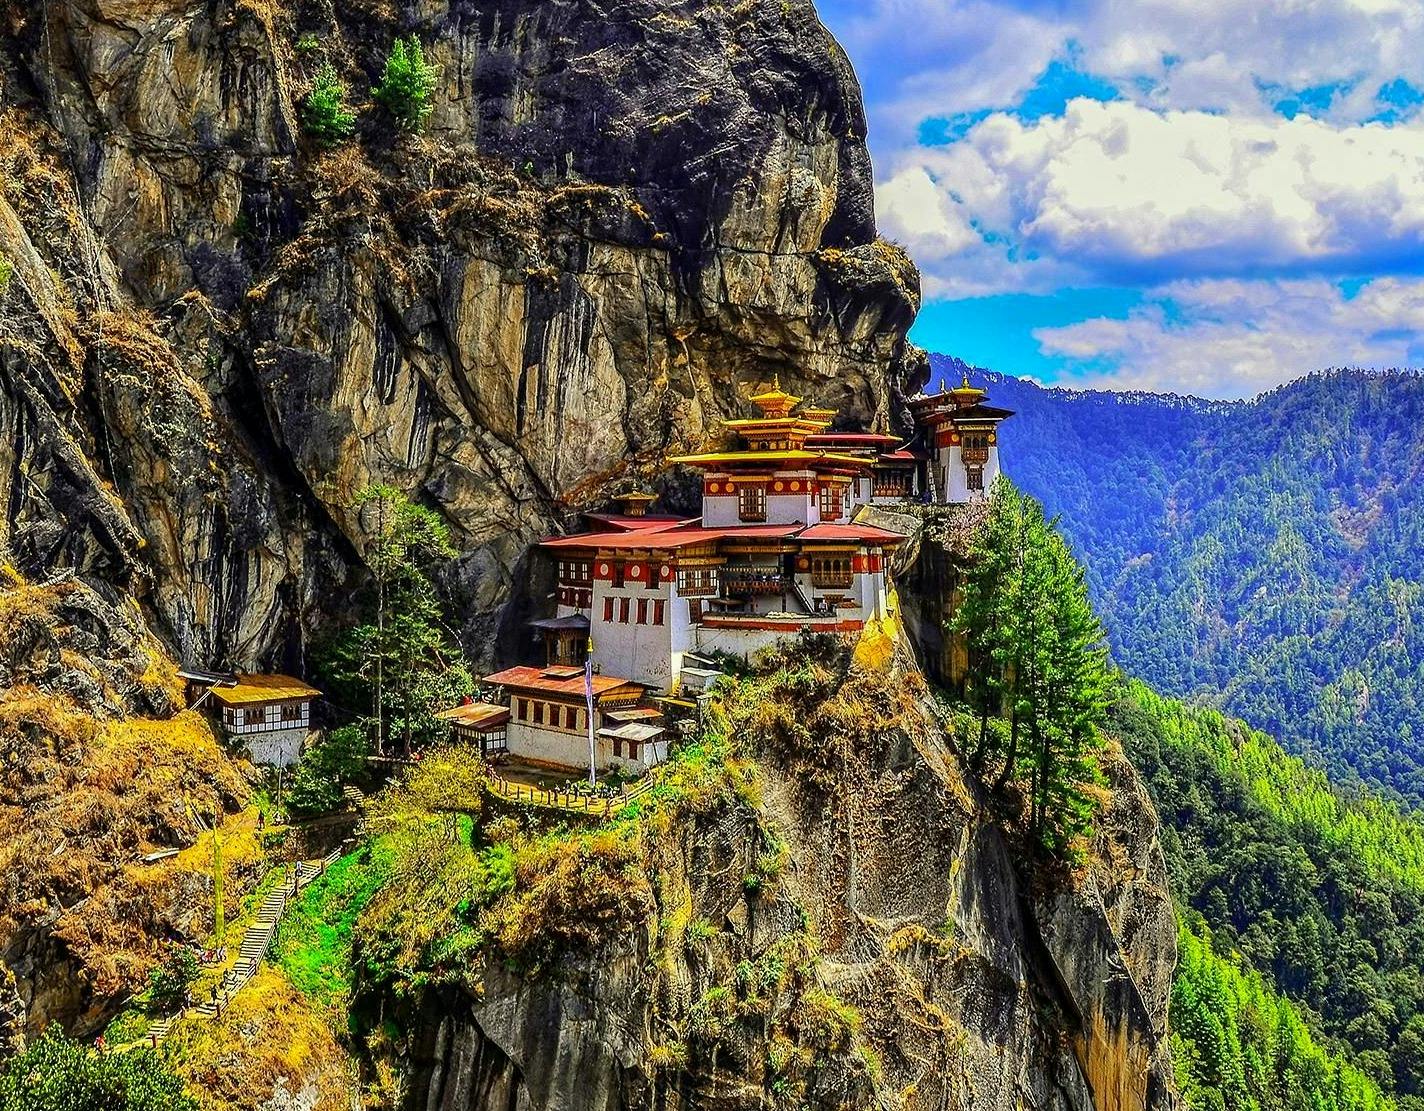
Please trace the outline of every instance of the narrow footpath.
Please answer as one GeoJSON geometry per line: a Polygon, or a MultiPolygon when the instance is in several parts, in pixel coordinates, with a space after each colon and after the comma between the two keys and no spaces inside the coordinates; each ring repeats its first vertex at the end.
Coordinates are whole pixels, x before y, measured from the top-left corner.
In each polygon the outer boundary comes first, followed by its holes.
{"type": "Polygon", "coordinates": [[[292,880],[285,881],[267,895],[259,910],[255,921],[244,933],[235,965],[225,971],[216,994],[174,1014],[157,1020],[150,1025],[146,1038],[147,1043],[155,1047],[165,1039],[175,1023],[190,1011],[204,1018],[216,1017],[251,980],[269,952],[289,900],[325,871],[340,855],[339,847],[323,859],[298,862],[292,880]]]}

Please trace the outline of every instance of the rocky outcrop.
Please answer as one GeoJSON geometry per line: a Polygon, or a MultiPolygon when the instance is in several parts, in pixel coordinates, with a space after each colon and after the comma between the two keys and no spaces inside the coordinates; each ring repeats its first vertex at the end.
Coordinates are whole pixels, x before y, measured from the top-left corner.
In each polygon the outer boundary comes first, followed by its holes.
{"type": "Polygon", "coordinates": [[[646,883],[656,904],[592,954],[574,954],[546,973],[519,975],[494,956],[464,991],[446,986],[395,1012],[409,1029],[410,1106],[442,1111],[687,1109],[1033,1107],[1073,1111],[1148,1111],[1173,1105],[1172,1070],[1166,1024],[1177,933],[1153,809],[1129,765],[1114,753],[1104,760],[1111,795],[1081,865],[1069,870],[1033,860],[960,767],[957,742],[937,718],[916,670],[884,671],[794,659],[732,714],[739,735],[757,750],[759,806],[734,801],[658,828],[646,883]],[[839,1028],[834,1015],[850,1008],[860,1016],[839,1028]]]}
{"type": "Polygon", "coordinates": [[[272,5],[260,0],[66,0],[4,8],[11,35],[0,45],[5,137],[0,140],[0,252],[13,268],[0,310],[0,495],[8,505],[3,538],[32,576],[71,566],[135,594],[184,658],[207,664],[301,663],[308,642],[359,574],[367,525],[351,509],[353,493],[370,481],[393,482],[444,512],[465,555],[446,581],[472,651],[496,651],[529,542],[628,477],[653,477],[666,451],[700,441],[752,384],[774,377],[857,420],[885,427],[922,365],[904,337],[918,303],[918,276],[901,251],[876,239],[862,111],[853,72],[806,0],[759,0],[724,6],[692,0],[522,0],[272,5]],[[301,134],[302,98],[317,67],[332,61],[361,102],[398,33],[420,36],[441,76],[425,135],[402,137],[378,108],[366,106],[356,141],[322,153],[301,134]]]}

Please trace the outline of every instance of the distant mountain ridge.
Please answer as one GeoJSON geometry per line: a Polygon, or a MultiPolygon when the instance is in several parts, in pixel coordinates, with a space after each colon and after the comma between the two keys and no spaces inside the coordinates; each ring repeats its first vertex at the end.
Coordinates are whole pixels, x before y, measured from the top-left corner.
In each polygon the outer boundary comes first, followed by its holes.
{"type": "Polygon", "coordinates": [[[1424,803],[1424,611],[1424,381],[1415,373],[1335,370],[1310,375],[1247,402],[1219,402],[1179,396],[1050,388],[934,355],[932,381],[968,374],[1019,415],[1004,425],[1002,451],[1006,473],[1056,515],[1088,569],[1089,582],[1120,664],[1166,692],[1211,703],[1281,737],[1288,748],[1322,764],[1339,783],[1365,782],[1417,806],[1424,803]]]}

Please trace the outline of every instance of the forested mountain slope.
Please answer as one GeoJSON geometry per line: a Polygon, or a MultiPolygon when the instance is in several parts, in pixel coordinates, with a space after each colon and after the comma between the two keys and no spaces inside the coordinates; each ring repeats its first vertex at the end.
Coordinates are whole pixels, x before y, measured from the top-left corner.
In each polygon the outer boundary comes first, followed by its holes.
{"type": "MultiPolygon", "coordinates": [[[[1222,403],[1159,395],[1072,392],[993,374],[985,375],[996,402],[1019,411],[1003,430],[1004,465],[1014,481],[1056,513],[1088,570],[1090,584],[1120,665],[1169,694],[1205,699],[1280,737],[1288,748],[1324,765],[1338,782],[1358,780],[1395,792],[1413,805],[1424,801],[1424,735],[1418,727],[1424,643],[1424,590],[1420,586],[1424,533],[1424,434],[1424,380],[1413,374],[1339,370],[1304,378],[1247,403],[1222,403]]],[[[963,364],[935,356],[936,374],[958,375],[963,364]]]]}
{"type": "MultiPolygon", "coordinates": [[[[1172,1017],[1175,1035],[1191,1047],[1178,1066],[1206,1057],[1199,1076],[1228,1076],[1241,1049],[1262,1045],[1269,1029],[1302,1061],[1311,1055],[1299,1036],[1280,1033],[1296,1019],[1267,1013],[1260,1002],[1240,1003],[1257,990],[1210,964],[1236,964],[1259,972],[1340,1052],[1404,1105],[1420,1106],[1424,1076],[1424,823],[1373,796],[1342,798],[1321,775],[1287,754],[1271,738],[1213,710],[1189,708],[1131,681],[1112,711],[1112,728],[1145,779],[1158,810],[1172,888],[1202,946],[1184,936],[1172,1017]],[[1224,1029],[1211,1015],[1235,997],[1242,1012],[1239,1030],[1224,1029]],[[1195,951],[1205,946],[1219,955],[1215,962],[1195,951]]],[[[1368,1089],[1345,1075],[1365,1100],[1368,1089]]]]}

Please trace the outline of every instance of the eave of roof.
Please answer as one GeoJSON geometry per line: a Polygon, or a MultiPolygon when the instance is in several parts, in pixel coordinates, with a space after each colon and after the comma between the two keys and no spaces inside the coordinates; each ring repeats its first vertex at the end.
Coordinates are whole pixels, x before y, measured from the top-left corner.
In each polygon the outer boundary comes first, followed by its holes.
{"type": "Polygon", "coordinates": [[[585,513],[584,517],[588,520],[605,524],[617,531],[640,531],[671,528],[690,523],[698,519],[666,514],[649,514],[641,516],[609,513],[585,513]]]}
{"type": "Polygon", "coordinates": [[[477,702],[448,709],[435,714],[437,718],[479,730],[496,728],[508,723],[511,718],[509,707],[477,702]]]}
{"type": "Polygon", "coordinates": [[[672,457],[669,462],[688,465],[701,466],[730,463],[760,464],[778,462],[843,465],[864,468],[870,462],[866,458],[823,451],[792,449],[784,451],[744,451],[718,452],[672,457]]]}
{"type": "MultiPolygon", "coordinates": [[[[525,690],[576,696],[582,697],[585,693],[585,678],[582,673],[566,679],[551,678],[544,674],[545,669],[527,666],[516,666],[485,677],[483,681],[490,684],[506,686],[516,690],[525,690]]],[[[625,688],[644,689],[644,685],[625,678],[603,675],[592,675],[593,690],[596,697],[625,688]]]]}
{"type": "Polygon", "coordinates": [[[810,541],[860,541],[878,544],[890,545],[900,543],[907,539],[904,535],[874,526],[862,525],[846,525],[830,523],[820,523],[808,527],[798,534],[796,539],[810,541]]]}
{"type": "Polygon", "coordinates": [[[670,550],[700,544],[711,543],[723,538],[760,539],[779,539],[791,536],[802,526],[795,524],[781,525],[762,525],[730,526],[719,528],[695,527],[622,533],[588,533],[545,539],[540,546],[548,548],[599,548],[613,550],[670,550]]]}
{"type": "Polygon", "coordinates": [[[817,434],[807,438],[807,444],[815,446],[841,443],[856,444],[901,444],[904,438],[895,435],[864,432],[830,432],[817,434]]]}
{"type": "Polygon", "coordinates": [[[900,542],[905,539],[901,534],[871,526],[819,524],[809,526],[796,524],[730,526],[715,528],[700,527],[643,533],[625,533],[613,534],[593,533],[553,538],[544,541],[541,546],[552,548],[595,548],[619,551],[662,551],[722,541],[825,540],[831,539],[854,540],[891,544],[900,542]],[[833,535],[826,530],[841,530],[833,535]]]}
{"type": "Polygon", "coordinates": [[[317,698],[322,692],[298,679],[284,675],[238,674],[234,685],[213,686],[212,693],[214,698],[226,705],[238,705],[317,698]]]}

